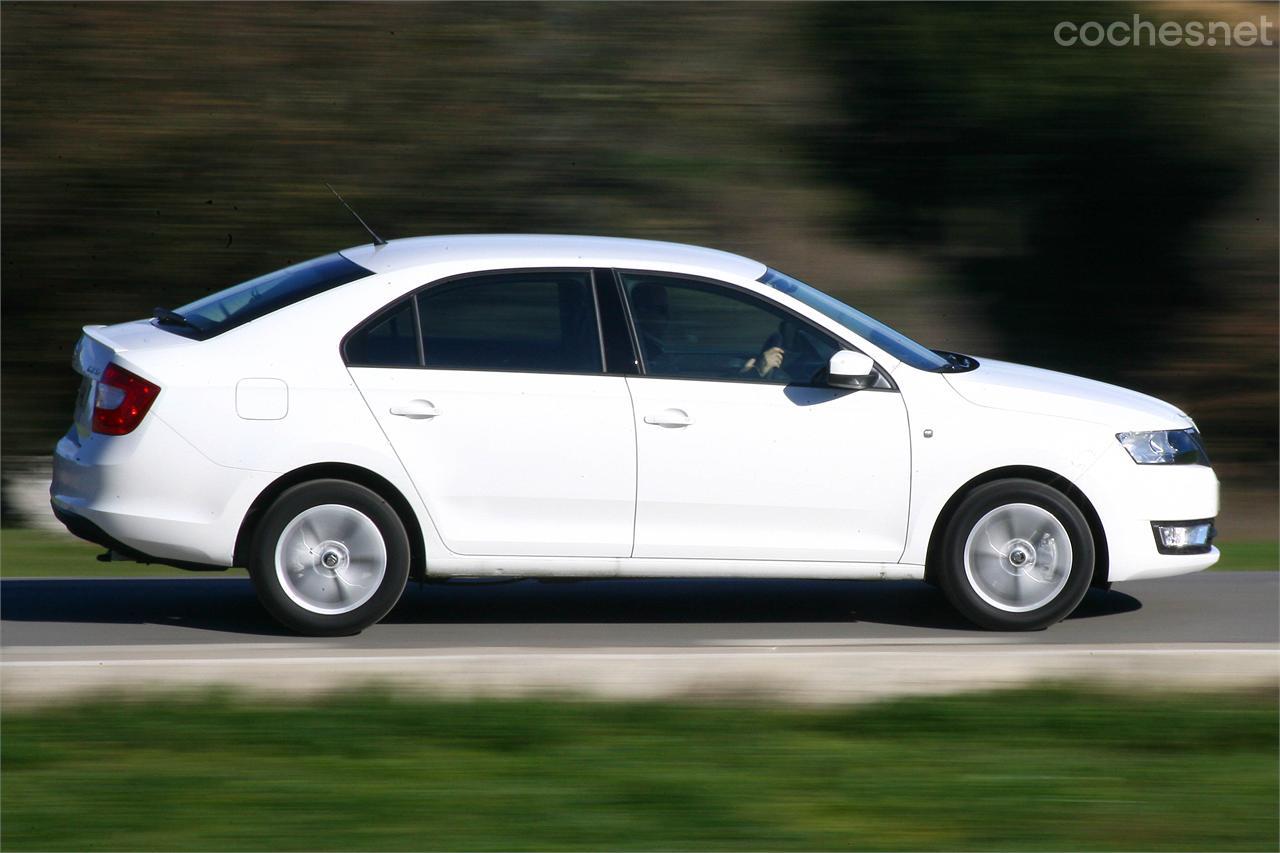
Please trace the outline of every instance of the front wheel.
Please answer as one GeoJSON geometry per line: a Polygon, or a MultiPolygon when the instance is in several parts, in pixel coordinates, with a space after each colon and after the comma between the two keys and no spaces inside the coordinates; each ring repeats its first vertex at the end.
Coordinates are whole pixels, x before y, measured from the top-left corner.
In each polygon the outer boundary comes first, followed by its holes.
{"type": "Polygon", "coordinates": [[[957,509],[947,529],[938,581],[950,601],[967,619],[983,627],[998,630],[1040,630],[1061,620],[1075,609],[1089,588],[1094,567],[1095,551],[1090,527],[1080,511],[1064,493],[1034,480],[1009,479],[985,484],[968,495],[957,509]]]}
{"type": "Polygon", "coordinates": [[[397,603],[409,576],[410,550],[404,527],[394,509],[381,497],[363,486],[340,480],[321,480],[298,485],[284,492],[268,509],[255,536],[249,570],[260,601],[279,622],[300,633],[316,636],[352,635],[379,621],[397,603]]]}

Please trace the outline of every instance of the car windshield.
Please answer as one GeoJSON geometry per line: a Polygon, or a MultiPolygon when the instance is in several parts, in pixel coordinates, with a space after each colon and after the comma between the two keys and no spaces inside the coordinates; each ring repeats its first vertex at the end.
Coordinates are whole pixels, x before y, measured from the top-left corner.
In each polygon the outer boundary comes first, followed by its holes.
{"type": "Polygon", "coordinates": [[[373,274],[368,270],[354,263],[337,252],[281,269],[231,287],[170,311],[157,312],[157,324],[169,331],[203,339],[211,337],[316,294],[373,274]]]}
{"type": "Polygon", "coordinates": [[[845,304],[839,300],[805,283],[773,269],[768,269],[759,281],[795,298],[849,329],[865,340],[911,366],[925,371],[941,371],[951,367],[952,363],[948,358],[927,348],[877,320],[845,304]]]}

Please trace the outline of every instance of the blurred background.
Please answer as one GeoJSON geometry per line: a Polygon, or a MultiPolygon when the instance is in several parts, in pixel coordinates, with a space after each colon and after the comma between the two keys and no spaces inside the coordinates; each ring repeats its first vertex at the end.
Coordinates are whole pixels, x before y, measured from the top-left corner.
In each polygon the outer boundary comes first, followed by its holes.
{"type": "Polygon", "coordinates": [[[1223,538],[1275,539],[1277,466],[1277,51],[1276,47],[1059,47],[1052,29],[1061,20],[1257,20],[1276,4],[1190,2],[1140,5],[954,4],[4,4],[2,35],[3,439],[6,523],[14,523],[13,481],[23,459],[46,456],[69,422],[78,383],[67,362],[82,325],[134,319],[290,263],[367,240],[322,184],[329,180],[383,237],[494,231],[591,233],[690,242],[748,254],[831,292],[932,346],[1059,369],[1129,386],[1174,402],[1197,418],[1224,483],[1223,538]]]}
{"type": "MultiPolygon", "coordinates": [[[[263,658],[283,638],[254,630],[259,615],[246,580],[86,586],[65,578],[169,572],[165,567],[93,563],[91,546],[11,526],[47,520],[47,458],[70,422],[78,381],[68,362],[82,325],[141,318],[276,268],[368,240],[323,185],[330,181],[384,238],[463,232],[570,232],[684,241],[744,253],[829,291],[931,346],[1084,374],[1166,398],[1197,418],[1223,484],[1222,567],[1277,568],[1278,66],[1276,4],[1190,2],[1137,4],[483,3],[0,3],[0,298],[5,617],[19,635],[70,643],[101,622],[108,642],[172,636],[178,660],[241,638],[263,658]],[[1268,47],[1060,47],[1052,35],[1058,21],[1131,20],[1135,12],[1152,21],[1272,21],[1268,47]]],[[[269,701],[228,692],[93,697],[65,707],[4,707],[2,849],[1145,849],[1277,850],[1277,714],[1274,682],[1246,691],[1232,684],[1183,695],[1074,686],[907,699],[863,708],[778,710],[766,683],[728,706],[437,700],[370,691],[269,701]]],[[[465,637],[505,637],[503,623],[532,618],[532,643],[567,643],[576,621],[609,620],[600,591],[569,599],[549,589],[559,616],[502,613],[487,596],[460,614],[418,607],[406,619],[429,650],[452,620],[478,623],[465,637]]],[[[1172,609],[1195,636],[1250,638],[1259,631],[1227,601],[1172,609]]],[[[777,596],[761,585],[710,597],[766,638],[779,636],[777,596]]],[[[821,637],[847,622],[894,619],[843,594],[801,612],[821,637]]],[[[698,596],[660,594],[647,630],[660,637],[687,608],[708,619],[698,596]]],[[[1251,591],[1264,616],[1276,586],[1256,573],[1214,586],[1251,591]]],[[[1095,615],[1141,602],[1114,591],[1095,615]]],[[[1134,671],[1161,673],[1168,659],[1146,655],[1134,671]]],[[[1217,655],[1211,666],[1229,676],[1237,658],[1217,655]]],[[[635,665],[618,661],[618,679],[636,679],[635,665]]],[[[927,588],[901,600],[931,602],[927,588]]]]}

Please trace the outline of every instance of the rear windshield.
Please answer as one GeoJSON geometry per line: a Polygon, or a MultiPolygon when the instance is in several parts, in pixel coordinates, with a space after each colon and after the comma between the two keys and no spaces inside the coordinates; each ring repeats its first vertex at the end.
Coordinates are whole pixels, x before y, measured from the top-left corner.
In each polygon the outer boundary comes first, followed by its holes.
{"type": "Polygon", "coordinates": [[[178,334],[204,340],[306,298],[372,274],[372,272],[335,253],[269,273],[223,290],[178,308],[154,321],[161,328],[178,334]]]}

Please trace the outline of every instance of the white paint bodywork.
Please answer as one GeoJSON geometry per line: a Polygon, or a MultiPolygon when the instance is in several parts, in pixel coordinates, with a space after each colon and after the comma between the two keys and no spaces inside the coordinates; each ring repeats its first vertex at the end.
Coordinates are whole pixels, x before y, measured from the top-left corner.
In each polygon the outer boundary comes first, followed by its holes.
{"type": "Polygon", "coordinates": [[[1169,556],[1156,552],[1150,521],[1213,518],[1218,512],[1217,481],[1210,467],[1135,465],[1114,437],[1118,432],[1191,426],[1188,416],[1154,398],[1076,377],[983,359],[977,371],[945,375],[916,370],[792,297],[758,282],[766,266],[739,256],[689,246],[612,238],[478,235],[408,239],[343,251],[372,275],[311,297],[200,343],[140,321],[86,329],[77,354],[80,371],[93,380],[112,359],[163,389],[140,427],[126,436],[98,436],[79,423],[57,444],[52,498],[55,505],[88,519],[118,541],[157,558],[228,566],[252,503],[277,479],[308,466],[338,463],[372,472],[398,492],[420,525],[430,575],[682,576],[920,578],[940,511],[973,479],[999,469],[1035,468],[1064,478],[1097,513],[1114,582],[1206,569],[1219,555],[1169,556]],[[382,307],[432,281],[469,272],[538,267],[613,268],[695,275],[739,286],[783,305],[872,357],[897,388],[843,392],[742,383],[630,377],[346,367],[338,351],[342,336],[382,307]]]}
{"type": "Polygon", "coordinates": [[[351,371],[371,410],[394,445],[446,547],[454,554],[474,556],[629,557],[632,549],[636,486],[635,443],[631,402],[624,377],[352,367],[351,371]],[[421,416],[391,414],[394,408],[417,400],[438,414],[421,416]]]}
{"type": "Polygon", "coordinates": [[[894,563],[901,557],[909,507],[910,451],[907,418],[901,395],[891,391],[842,392],[837,390],[747,383],[628,377],[635,410],[638,472],[634,557],[894,563]],[[688,426],[647,423],[670,412],[688,416],[688,426]]]}

